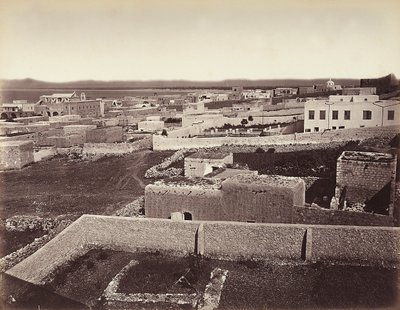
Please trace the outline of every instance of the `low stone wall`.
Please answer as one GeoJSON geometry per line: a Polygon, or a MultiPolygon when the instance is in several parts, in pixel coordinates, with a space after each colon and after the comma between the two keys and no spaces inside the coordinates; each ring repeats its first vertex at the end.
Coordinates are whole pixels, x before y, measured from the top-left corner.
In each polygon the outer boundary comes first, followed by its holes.
{"type": "Polygon", "coordinates": [[[46,145],[51,145],[56,147],[57,148],[63,148],[70,147],[76,145],[80,145],[84,144],[85,140],[85,136],[78,134],[70,134],[72,135],[62,136],[51,136],[46,138],[46,145]]]}
{"type": "Polygon", "coordinates": [[[267,225],[263,224],[231,223],[227,222],[208,222],[204,224],[204,255],[208,257],[237,260],[238,259],[281,259],[300,260],[302,256],[303,239],[304,239],[307,227],[302,225],[270,224],[267,225]]]}
{"type": "Polygon", "coordinates": [[[41,160],[50,158],[56,155],[57,153],[57,151],[55,147],[48,147],[46,148],[42,148],[37,151],[34,152],[34,161],[36,162],[41,161],[41,160]]]}
{"type": "Polygon", "coordinates": [[[297,144],[313,144],[335,142],[355,140],[362,140],[375,137],[385,140],[396,135],[400,130],[400,126],[389,126],[385,127],[376,127],[364,128],[346,129],[312,133],[302,133],[287,135],[283,135],[260,137],[226,137],[204,138],[171,138],[157,135],[153,135],[153,150],[176,150],[184,148],[199,148],[216,147],[224,145],[254,145],[259,146],[297,144]]]}
{"type": "Polygon", "coordinates": [[[390,227],[394,226],[394,220],[392,217],[383,215],[361,212],[355,212],[339,210],[324,209],[320,209],[305,207],[299,207],[295,206],[294,209],[294,213],[293,222],[301,224],[328,225],[343,225],[366,226],[373,226],[390,227]]]}
{"type": "Polygon", "coordinates": [[[307,229],[307,259],[313,262],[318,261],[325,261],[344,264],[351,262],[354,264],[365,264],[386,265],[399,264],[400,260],[400,228],[364,227],[334,226],[314,226],[307,229]]]}
{"type": "Polygon", "coordinates": [[[140,150],[149,149],[151,146],[151,139],[143,139],[130,143],[85,143],[83,147],[83,155],[108,155],[125,154],[140,150]]]}
{"type": "Polygon", "coordinates": [[[185,255],[196,252],[205,256],[220,259],[243,260],[257,259],[302,260],[308,262],[337,262],[345,264],[384,265],[400,265],[400,228],[364,227],[309,225],[277,224],[252,224],[229,222],[176,221],[156,219],[144,219],[88,215],[84,215],[36,252],[5,273],[38,285],[46,283],[46,279],[60,266],[94,248],[112,249],[126,251],[161,251],[176,255],[185,255]]]}

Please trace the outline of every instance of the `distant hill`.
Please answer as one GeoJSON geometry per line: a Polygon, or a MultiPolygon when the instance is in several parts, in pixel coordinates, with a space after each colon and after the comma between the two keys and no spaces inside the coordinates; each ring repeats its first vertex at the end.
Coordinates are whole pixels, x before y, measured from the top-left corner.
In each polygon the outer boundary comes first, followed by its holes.
{"type": "MultiPolygon", "coordinates": [[[[234,86],[242,86],[246,88],[263,88],[286,87],[311,86],[315,84],[324,84],[329,79],[270,79],[256,80],[234,79],[219,81],[200,81],[178,80],[165,80],[143,81],[102,81],[88,80],[58,83],[41,81],[33,79],[21,79],[7,80],[0,80],[0,88],[3,89],[132,89],[155,88],[230,88],[234,86]]],[[[359,86],[360,79],[333,79],[336,84],[347,86],[359,86]]]]}

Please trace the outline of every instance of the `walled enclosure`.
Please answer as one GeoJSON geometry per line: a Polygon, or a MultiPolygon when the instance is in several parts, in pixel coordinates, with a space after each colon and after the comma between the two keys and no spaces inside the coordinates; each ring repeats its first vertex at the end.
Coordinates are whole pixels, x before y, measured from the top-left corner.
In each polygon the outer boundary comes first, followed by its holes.
{"type": "Polygon", "coordinates": [[[33,142],[29,141],[0,141],[0,170],[4,170],[19,169],[33,162],[34,162],[33,147],[33,142]]]}
{"type": "Polygon", "coordinates": [[[338,159],[337,164],[337,168],[336,185],[339,190],[336,192],[341,192],[345,191],[345,198],[354,203],[367,203],[387,186],[391,189],[387,193],[389,205],[389,215],[393,215],[394,194],[396,174],[396,169],[397,159],[394,155],[382,153],[356,152],[344,151],[338,159]]]}
{"type": "Polygon", "coordinates": [[[123,132],[122,127],[116,126],[112,126],[114,127],[106,127],[98,128],[86,131],[86,142],[89,143],[107,143],[122,142],[123,140],[123,132]]]}
{"type": "Polygon", "coordinates": [[[190,213],[193,220],[239,221],[292,223],[294,214],[294,206],[304,206],[305,198],[305,188],[304,181],[299,178],[278,176],[243,174],[234,176],[223,181],[220,187],[216,184],[199,186],[199,185],[153,184],[147,185],[145,189],[145,211],[146,217],[169,218],[173,212],[190,213]]]}
{"type": "Polygon", "coordinates": [[[92,248],[121,250],[130,252],[141,251],[160,251],[175,255],[186,255],[192,253],[197,253],[210,258],[235,260],[250,259],[264,260],[277,259],[313,262],[335,262],[360,265],[400,265],[400,228],[363,227],[279,224],[256,224],[225,222],[173,221],[172,220],[127,218],[106,216],[84,215],[36,252],[6,272],[8,274],[29,282],[40,285],[46,283],[46,278],[60,266],[82,255],[92,248]]]}
{"type": "Polygon", "coordinates": [[[228,164],[233,164],[233,154],[223,153],[206,153],[198,152],[200,153],[195,153],[189,156],[185,157],[184,162],[184,172],[186,177],[203,177],[208,174],[219,168],[225,167],[228,164]]]}
{"type": "Polygon", "coordinates": [[[294,143],[299,144],[308,144],[327,143],[336,141],[340,142],[354,140],[361,140],[375,137],[394,136],[399,133],[400,126],[388,126],[386,127],[379,127],[344,129],[324,132],[300,133],[285,135],[280,135],[261,137],[216,137],[200,138],[196,137],[192,138],[177,138],[170,136],[166,137],[159,135],[153,135],[153,150],[177,150],[187,148],[201,148],[216,147],[224,145],[248,145],[257,146],[280,145],[285,145],[294,143]]]}

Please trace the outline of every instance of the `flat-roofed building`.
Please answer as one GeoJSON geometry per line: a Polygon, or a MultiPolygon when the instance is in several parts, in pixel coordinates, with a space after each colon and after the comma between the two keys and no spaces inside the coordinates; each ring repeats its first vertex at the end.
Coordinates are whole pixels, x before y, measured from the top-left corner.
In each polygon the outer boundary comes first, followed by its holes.
{"type": "Polygon", "coordinates": [[[304,114],[304,132],[316,132],[328,130],[334,130],[348,128],[354,128],[398,125],[400,122],[400,101],[396,100],[384,100],[380,101],[378,95],[364,95],[350,96],[337,95],[329,97],[329,100],[310,100],[305,103],[304,114]]]}

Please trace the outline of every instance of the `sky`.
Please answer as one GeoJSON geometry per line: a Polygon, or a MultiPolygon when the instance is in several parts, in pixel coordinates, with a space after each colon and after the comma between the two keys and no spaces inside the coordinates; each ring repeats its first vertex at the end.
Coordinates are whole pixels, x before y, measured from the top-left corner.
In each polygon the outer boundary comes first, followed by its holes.
{"type": "Polygon", "coordinates": [[[140,1],[110,0],[46,0],[0,0],[0,79],[34,78],[40,80],[57,82],[92,79],[97,80],[212,80],[235,79],[334,78],[371,78],[393,73],[400,78],[400,0],[336,0],[281,0],[277,1],[237,0],[146,0],[140,1]]]}

